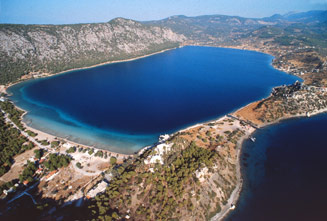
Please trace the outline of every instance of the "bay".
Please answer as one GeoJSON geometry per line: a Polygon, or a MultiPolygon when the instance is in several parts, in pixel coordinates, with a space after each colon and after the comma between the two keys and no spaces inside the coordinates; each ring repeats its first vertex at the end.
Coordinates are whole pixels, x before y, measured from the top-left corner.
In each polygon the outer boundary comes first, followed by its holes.
{"type": "Polygon", "coordinates": [[[160,134],[171,133],[191,125],[217,118],[241,107],[251,102],[268,96],[272,88],[279,85],[293,83],[298,78],[286,74],[275,69],[271,66],[272,56],[266,54],[250,51],[221,48],[187,46],[148,57],[132,61],[105,65],[87,69],[73,71],[46,78],[31,80],[13,86],[8,90],[12,94],[11,99],[20,107],[28,111],[24,118],[24,122],[33,127],[60,137],[64,137],[73,141],[121,153],[132,153],[147,145],[154,143],[160,134]]]}

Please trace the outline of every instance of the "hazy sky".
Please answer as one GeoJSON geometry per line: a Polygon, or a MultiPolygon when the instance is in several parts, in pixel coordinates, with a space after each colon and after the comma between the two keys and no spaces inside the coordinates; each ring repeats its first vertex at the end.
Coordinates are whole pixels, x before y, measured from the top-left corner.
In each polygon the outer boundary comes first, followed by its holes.
{"type": "Polygon", "coordinates": [[[284,14],[290,11],[304,11],[320,9],[321,10],[327,10],[327,0],[0,0],[0,23],[44,24],[59,24],[76,23],[99,22],[105,22],[117,17],[129,18],[142,21],[145,20],[155,20],[165,18],[174,15],[183,15],[192,16],[210,14],[239,15],[245,17],[263,17],[270,16],[276,13],[284,14]]]}

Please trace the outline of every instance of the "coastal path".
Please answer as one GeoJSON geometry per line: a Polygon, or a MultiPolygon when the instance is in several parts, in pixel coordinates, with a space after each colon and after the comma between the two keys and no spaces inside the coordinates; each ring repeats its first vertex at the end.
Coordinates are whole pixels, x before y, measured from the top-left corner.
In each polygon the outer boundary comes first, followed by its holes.
{"type": "Polygon", "coordinates": [[[3,110],[1,108],[1,112],[5,115],[5,121],[10,124],[15,128],[19,130],[22,135],[26,137],[33,143],[39,147],[39,148],[47,150],[49,152],[53,152],[53,150],[45,146],[44,146],[38,142],[32,137],[28,135],[25,131],[23,131],[9,118],[7,113],[3,110]]]}
{"type": "Polygon", "coordinates": [[[251,122],[248,122],[240,119],[230,114],[227,114],[226,116],[239,121],[244,124],[246,124],[256,129],[261,129],[255,125],[251,122]]]}

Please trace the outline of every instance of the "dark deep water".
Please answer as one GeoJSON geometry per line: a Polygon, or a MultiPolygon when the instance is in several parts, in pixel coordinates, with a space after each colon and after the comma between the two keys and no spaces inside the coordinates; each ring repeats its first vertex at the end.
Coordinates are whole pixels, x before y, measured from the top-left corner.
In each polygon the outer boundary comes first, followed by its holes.
{"type": "Polygon", "coordinates": [[[326,204],[327,194],[327,178],[326,174],[327,168],[327,146],[326,142],[327,128],[327,113],[309,118],[291,119],[276,125],[270,126],[261,130],[257,131],[254,135],[257,139],[255,143],[248,141],[244,143],[242,157],[241,161],[243,166],[242,173],[244,177],[245,184],[237,207],[227,220],[233,221],[290,220],[310,220],[319,221],[327,220],[326,204]],[[248,163],[247,168],[243,164],[248,163]]]}
{"type": "Polygon", "coordinates": [[[231,49],[189,46],[133,61],[100,66],[93,68],[75,71],[47,78],[32,80],[13,86],[8,90],[14,95],[10,98],[19,106],[29,111],[23,120],[33,127],[61,137],[65,137],[74,141],[122,153],[132,153],[147,145],[154,143],[157,139],[159,134],[170,133],[191,125],[219,117],[251,102],[269,95],[272,87],[279,85],[293,83],[297,78],[276,70],[271,66],[272,56],[256,52],[231,49]]]}

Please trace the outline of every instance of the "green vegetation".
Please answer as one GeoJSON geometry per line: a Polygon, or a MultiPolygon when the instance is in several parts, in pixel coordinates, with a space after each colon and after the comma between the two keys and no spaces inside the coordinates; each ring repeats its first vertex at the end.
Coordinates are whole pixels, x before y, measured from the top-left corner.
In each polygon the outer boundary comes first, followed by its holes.
{"type": "Polygon", "coordinates": [[[38,141],[41,145],[46,146],[48,146],[50,143],[46,140],[40,140],[42,141],[38,141]]]}
{"type": "Polygon", "coordinates": [[[82,169],[83,167],[80,162],[77,162],[76,165],[79,169],[82,169]]]}
{"type": "Polygon", "coordinates": [[[115,157],[110,157],[110,163],[113,167],[116,163],[117,161],[117,158],[115,157]]]}
{"type": "Polygon", "coordinates": [[[76,151],[76,147],[74,146],[72,147],[70,147],[67,151],[66,149],[66,153],[75,153],[76,151]]]}
{"type": "Polygon", "coordinates": [[[158,164],[155,165],[155,172],[151,172],[147,170],[140,172],[134,170],[139,167],[140,162],[137,161],[132,164],[128,164],[119,166],[115,178],[111,181],[106,193],[97,197],[89,207],[92,218],[100,220],[106,220],[106,215],[112,218],[116,207],[127,205],[131,203],[130,195],[131,187],[143,183],[145,191],[141,192],[137,197],[140,202],[136,212],[140,217],[138,218],[146,220],[148,219],[155,220],[166,220],[172,217],[172,215],[177,209],[182,208],[192,210],[194,207],[189,198],[189,186],[198,186],[198,182],[194,175],[195,171],[203,167],[212,167],[214,161],[218,156],[216,152],[197,147],[193,141],[186,149],[175,153],[173,157],[164,165],[158,164]]]}
{"type": "Polygon", "coordinates": [[[10,38],[13,34],[25,44],[23,45],[17,45],[10,40],[5,42],[16,46],[12,48],[13,55],[8,56],[7,51],[1,50],[0,65],[0,84],[4,84],[16,81],[24,75],[32,72],[47,73],[56,73],[70,69],[86,67],[109,61],[128,59],[170,48],[177,47],[178,43],[172,41],[159,34],[160,32],[154,29],[149,25],[145,25],[140,23],[134,24],[127,24],[120,21],[113,21],[108,23],[69,25],[20,25],[4,24],[0,25],[0,31],[10,38]],[[115,30],[118,31],[115,27],[121,27],[122,25],[130,28],[124,29],[127,33],[122,33],[112,37],[104,38],[95,38],[97,48],[87,47],[82,44],[76,44],[76,42],[71,42],[72,37],[78,42],[83,42],[86,37],[85,31],[94,32],[104,36],[108,36],[103,32],[115,30]],[[134,43],[136,40],[145,46],[143,50],[136,50],[129,52],[119,49],[120,41],[124,44],[134,43]],[[24,54],[26,45],[37,45],[36,49],[24,54]],[[145,39],[139,38],[135,32],[147,31],[151,36],[144,35],[145,39]],[[33,36],[39,33],[45,35],[43,40],[37,39],[33,36]],[[17,53],[23,53],[23,58],[14,55],[17,53]],[[53,42],[45,41],[49,38],[54,39],[53,42]],[[58,45],[65,45],[66,50],[58,45]],[[44,52],[42,47],[46,47],[46,52],[44,52]],[[148,41],[149,37],[155,41],[148,41]],[[157,38],[161,43],[156,43],[157,38]],[[62,56],[55,56],[58,54],[62,54],[62,56]],[[46,59],[40,59],[45,56],[46,59]]]}
{"type": "Polygon", "coordinates": [[[100,157],[103,158],[103,152],[101,151],[97,151],[95,155],[96,157],[100,157]]]}
{"type": "Polygon", "coordinates": [[[91,155],[94,153],[94,149],[92,148],[91,147],[88,151],[88,154],[91,155]]]}
{"type": "Polygon", "coordinates": [[[11,102],[7,101],[3,102],[0,102],[0,108],[8,114],[8,118],[15,123],[20,130],[25,130],[21,122],[21,117],[24,112],[16,108],[11,102]]]}
{"type": "Polygon", "coordinates": [[[58,141],[53,141],[50,143],[52,148],[55,148],[59,146],[60,142],[58,141]]]}
{"type": "Polygon", "coordinates": [[[8,124],[5,121],[4,115],[0,112],[0,177],[10,169],[13,162],[13,158],[17,155],[22,153],[26,150],[32,149],[35,145],[31,143],[25,144],[28,140],[26,137],[22,136],[19,130],[8,124]]]}
{"type": "Polygon", "coordinates": [[[19,180],[22,182],[26,180],[30,182],[34,181],[33,180],[33,176],[35,172],[37,169],[37,168],[34,163],[33,163],[29,161],[28,160],[27,165],[23,171],[22,174],[19,175],[19,180]]]}
{"type": "Polygon", "coordinates": [[[36,149],[35,151],[34,149],[35,157],[35,158],[39,159],[43,156],[44,152],[43,154],[43,149],[36,149]]]}
{"type": "Polygon", "coordinates": [[[34,137],[38,135],[39,134],[32,132],[34,131],[28,130],[26,132],[29,136],[34,137]]]}
{"type": "Polygon", "coordinates": [[[59,168],[63,167],[67,167],[69,164],[71,160],[72,159],[68,156],[60,154],[55,154],[51,153],[49,156],[49,160],[45,162],[44,163],[45,167],[51,171],[56,170],[59,168]]]}

